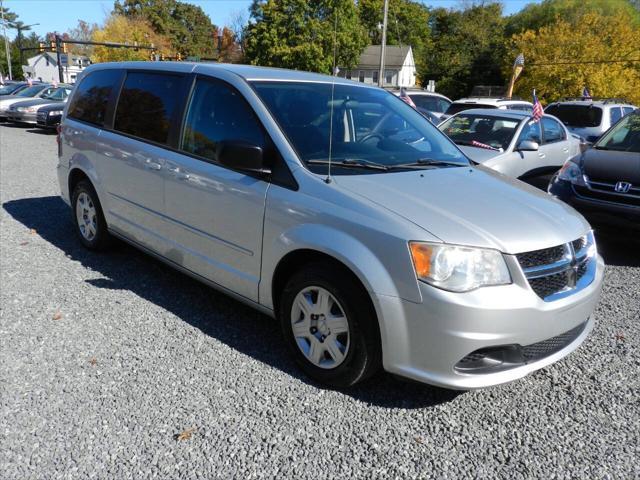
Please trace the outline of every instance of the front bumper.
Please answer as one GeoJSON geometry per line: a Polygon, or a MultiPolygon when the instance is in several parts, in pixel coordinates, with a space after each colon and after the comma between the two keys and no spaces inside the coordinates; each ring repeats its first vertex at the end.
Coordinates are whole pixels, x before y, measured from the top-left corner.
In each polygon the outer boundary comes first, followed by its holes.
{"type": "Polygon", "coordinates": [[[37,121],[37,112],[30,113],[32,112],[28,112],[6,111],[6,117],[8,121],[18,123],[23,123],[36,125],[37,121]]]}
{"type": "Polygon", "coordinates": [[[605,226],[621,228],[626,230],[631,229],[635,229],[640,230],[640,207],[626,204],[584,197],[579,195],[575,190],[570,182],[554,178],[549,185],[548,192],[571,206],[577,210],[592,224],[598,226],[605,226]]]}
{"type": "Polygon", "coordinates": [[[422,382],[448,388],[465,390],[487,387],[515,380],[552,363],[571,353],[582,343],[594,326],[592,314],[599,297],[604,274],[604,263],[599,256],[591,261],[596,262],[595,276],[591,284],[573,294],[551,302],[545,302],[533,292],[524,276],[514,278],[514,283],[506,286],[488,287],[465,293],[448,292],[420,283],[423,303],[414,303],[395,297],[375,295],[374,300],[380,319],[383,342],[383,363],[386,371],[422,382]],[[484,373],[465,373],[456,368],[460,361],[477,350],[508,346],[531,347],[572,331],[577,333],[562,348],[553,350],[550,354],[525,363],[484,373]]]}
{"type": "Polygon", "coordinates": [[[56,128],[60,124],[62,115],[48,115],[47,112],[38,112],[37,117],[37,126],[41,128],[56,128]]]}

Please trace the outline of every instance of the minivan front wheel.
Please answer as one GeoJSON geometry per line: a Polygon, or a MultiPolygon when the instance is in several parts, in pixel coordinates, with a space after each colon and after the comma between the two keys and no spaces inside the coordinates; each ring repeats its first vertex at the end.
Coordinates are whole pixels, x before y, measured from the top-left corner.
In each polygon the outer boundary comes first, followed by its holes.
{"type": "Polygon", "coordinates": [[[366,291],[352,278],[339,268],[329,264],[314,264],[293,275],[285,287],[279,307],[279,315],[285,339],[294,358],[303,371],[313,379],[336,388],[348,387],[370,376],[379,368],[381,353],[377,320],[366,291]]]}
{"type": "Polygon", "coordinates": [[[110,237],[100,204],[95,190],[89,181],[83,180],[78,183],[73,192],[72,198],[73,218],[77,233],[81,242],[86,247],[93,250],[102,250],[109,246],[110,241],[110,237]]]}

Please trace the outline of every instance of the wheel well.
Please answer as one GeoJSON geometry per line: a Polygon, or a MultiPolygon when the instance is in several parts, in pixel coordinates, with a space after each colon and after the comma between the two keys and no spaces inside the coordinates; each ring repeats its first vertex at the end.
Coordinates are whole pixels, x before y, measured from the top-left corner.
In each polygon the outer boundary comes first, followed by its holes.
{"type": "MultiPolygon", "coordinates": [[[[330,263],[343,270],[345,274],[350,276],[367,292],[366,288],[355,273],[346,265],[332,256],[315,250],[307,249],[301,249],[289,253],[282,258],[278,264],[274,273],[272,281],[272,299],[274,307],[274,312],[278,313],[280,298],[288,280],[295,273],[310,264],[319,262],[330,263]]],[[[367,295],[370,299],[372,311],[376,312],[368,294],[367,295]]]]}
{"type": "Polygon", "coordinates": [[[88,176],[81,170],[75,167],[70,173],[68,182],[69,190],[69,198],[72,198],[74,190],[76,186],[80,181],[85,180],[91,182],[88,176]]]}

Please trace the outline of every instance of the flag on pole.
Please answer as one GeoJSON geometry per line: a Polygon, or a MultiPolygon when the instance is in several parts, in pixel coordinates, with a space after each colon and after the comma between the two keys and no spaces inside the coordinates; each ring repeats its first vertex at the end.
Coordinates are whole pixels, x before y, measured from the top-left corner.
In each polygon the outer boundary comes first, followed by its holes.
{"type": "Polygon", "coordinates": [[[584,100],[588,100],[592,99],[591,95],[587,87],[585,86],[582,91],[582,97],[584,100]]]}
{"type": "Polygon", "coordinates": [[[534,122],[538,122],[543,115],[543,109],[540,103],[536,94],[535,89],[533,91],[533,106],[532,121],[534,122]]]}
{"type": "Polygon", "coordinates": [[[54,77],[52,80],[52,84],[54,88],[57,88],[58,86],[58,82],[54,77]]]}
{"type": "Polygon", "coordinates": [[[409,105],[415,109],[416,108],[417,108],[415,104],[412,100],[407,93],[406,89],[405,87],[401,87],[399,98],[409,105]]]}
{"type": "Polygon", "coordinates": [[[4,85],[4,80],[2,75],[0,72],[0,85],[4,85]]]}
{"type": "Polygon", "coordinates": [[[333,70],[333,75],[336,76],[339,74],[340,70],[338,66],[335,66],[333,70]]]}
{"type": "Polygon", "coordinates": [[[514,71],[513,73],[515,81],[518,78],[522,71],[524,67],[525,61],[523,53],[520,53],[516,58],[514,64],[514,71]]]}
{"type": "Polygon", "coordinates": [[[28,85],[31,86],[33,85],[33,81],[31,77],[28,77],[27,80],[28,85]]]}

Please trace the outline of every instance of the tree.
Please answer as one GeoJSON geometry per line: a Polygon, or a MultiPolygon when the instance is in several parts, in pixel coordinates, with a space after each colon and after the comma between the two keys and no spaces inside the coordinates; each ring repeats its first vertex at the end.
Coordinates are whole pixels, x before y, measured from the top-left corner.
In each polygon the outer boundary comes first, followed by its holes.
{"type": "Polygon", "coordinates": [[[168,38],[174,51],[184,56],[193,56],[210,57],[215,55],[216,49],[215,35],[217,30],[201,7],[175,0],[116,0],[114,7],[114,12],[132,19],[144,19],[156,33],[168,38]]]}
{"type": "Polygon", "coordinates": [[[432,45],[424,55],[425,72],[422,77],[435,79],[438,91],[451,97],[458,98],[469,94],[473,85],[505,85],[505,77],[502,71],[506,50],[504,38],[504,21],[501,4],[495,3],[474,4],[462,11],[439,8],[431,11],[430,21],[432,45]]]}
{"type": "Polygon", "coordinates": [[[525,70],[516,84],[516,92],[524,96],[529,96],[534,87],[538,95],[547,101],[555,100],[563,96],[580,95],[584,86],[588,87],[592,95],[602,97],[623,97],[636,104],[640,103],[640,63],[632,62],[566,64],[566,62],[592,62],[600,60],[607,61],[622,59],[638,59],[637,41],[640,36],[640,28],[633,25],[626,14],[602,15],[596,12],[587,12],[571,22],[558,17],[554,23],[537,30],[529,30],[513,37],[511,47],[513,54],[523,51],[526,61],[525,70]]]}
{"type": "Polygon", "coordinates": [[[367,44],[366,32],[359,21],[354,0],[254,0],[250,8],[251,21],[247,29],[246,48],[246,56],[250,63],[254,64],[328,73],[332,72],[334,46],[334,25],[336,44],[336,64],[345,68],[350,68],[356,65],[360,54],[367,44]]]}
{"type": "MultiPolygon", "coordinates": [[[[100,42],[126,43],[132,45],[153,45],[158,53],[170,55],[171,49],[168,40],[154,32],[149,23],[140,18],[129,18],[121,15],[113,14],[105,22],[103,28],[95,30],[93,34],[93,41],[100,42]]],[[[115,48],[100,46],[95,46],[92,61],[97,62],[144,60],[148,60],[152,51],[144,49],[122,48],[115,48]]]]}
{"type": "MultiPolygon", "coordinates": [[[[389,0],[387,45],[408,45],[412,46],[419,79],[424,80],[426,53],[431,43],[429,21],[429,9],[421,3],[410,0],[389,0]]],[[[370,43],[376,45],[381,45],[381,30],[379,26],[383,20],[383,0],[358,0],[358,12],[360,21],[367,32],[370,43]]]]}
{"type": "Polygon", "coordinates": [[[241,51],[243,56],[246,48],[246,36],[248,24],[248,19],[247,15],[244,10],[239,10],[232,14],[231,18],[229,22],[229,29],[233,32],[234,36],[234,40],[238,45],[241,51]]]}
{"type": "MultiPolygon", "coordinates": [[[[94,33],[98,28],[98,24],[91,24],[82,20],[78,20],[77,26],[68,30],[65,34],[71,39],[83,41],[91,41],[94,33]]],[[[91,56],[93,52],[93,47],[86,45],[78,45],[70,44],[70,52],[77,55],[91,56]]]]}

